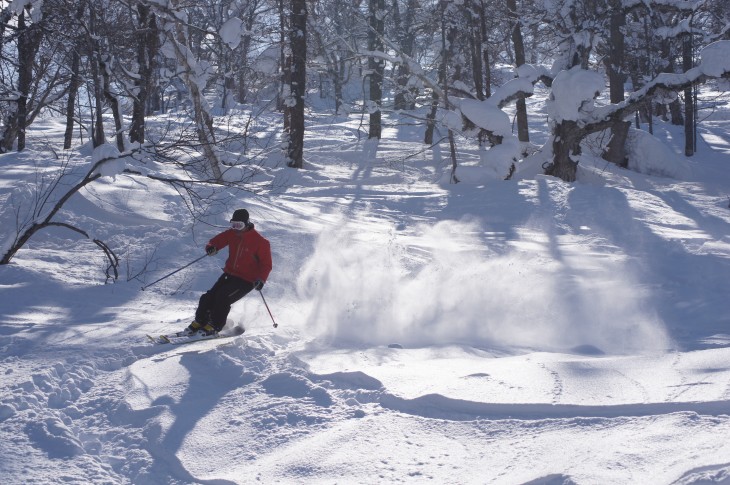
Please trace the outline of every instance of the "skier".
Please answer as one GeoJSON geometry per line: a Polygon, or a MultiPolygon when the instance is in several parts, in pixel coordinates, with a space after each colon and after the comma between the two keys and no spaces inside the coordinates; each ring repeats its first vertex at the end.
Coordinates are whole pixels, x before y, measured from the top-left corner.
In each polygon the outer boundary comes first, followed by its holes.
{"type": "Polygon", "coordinates": [[[201,296],[194,321],[180,334],[190,336],[197,334],[212,335],[221,331],[225,325],[231,305],[253,290],[261,291],[272,268],[272,263],[269,241],[256,231],[253,223],[249,222],[249,212],[245,209],[234,210],[230,223],[232,227],[212,238],[207,244],[205,249],[208,256],[213,256],[228,245],[229,255],[224,267],[224,272],[209,291],[201,296]]]}

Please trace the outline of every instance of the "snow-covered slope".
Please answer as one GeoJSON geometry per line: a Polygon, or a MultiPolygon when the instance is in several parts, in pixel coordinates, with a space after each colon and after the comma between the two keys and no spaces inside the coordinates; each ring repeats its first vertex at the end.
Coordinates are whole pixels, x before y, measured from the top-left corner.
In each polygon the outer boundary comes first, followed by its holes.
{"type": "MultiPolygon", "coordinates": [[[[218,277],[225,255],[208,258],[142,292],[140,287],[199,257],[205,242],[226,224],[229,213],[212,214],[203,224],[189,225],[174,192],[121,174],[96,183],[71,201],[63,216],[109,242],[130,261],[117,284],[103,285],[104,258],[92,243],[60,229],[37,235],[0,274],[0,480],[4,483],[519,483],[730,483],[730,309],[726,295],[730,264],[730,150],[725,119],[702,124],[703,144],[680,181],[618,169],[586,156],[581,162],[580,182],[570,185],[548,177],[504,181],[486,175],[476,184],[442,185],[450,161],[417,145],[405,127],[388,129],[379,145],[357,140],[357,120],[312,116],[305,171],[271,168],[276,194],[267,197],[231,192],[228,209],[247,207],[258,229],[271,240],[275,267],[264,293],[279,326],[276,330],[258,294],[251,294],[233,307],[231,318],[248,329],[243,336],[169,348],[147,344],[145,335],[180,329],[191,319],[198,297],[218,277]],[[139,278],[128,281],[145,261],[149,267],[139,278]]],[[[0,156],[0,186],[4,205],[19,178],[32,176],[47,154],[31,151],[0,156]]],[[[465,169],[480,170],[479,154],[464,152],[465,169]]],[[[657,135],[670,143],[680,135],[660,124],[657,135]]],[[[645,142],[641,156],[652,158],[658,153],[645,142]]],[[[2,224],[10,224],[14,214],[3,208],[2,224]]],[[[51,136],[59,129],[50,121],[43,128],[51,136]]]]}

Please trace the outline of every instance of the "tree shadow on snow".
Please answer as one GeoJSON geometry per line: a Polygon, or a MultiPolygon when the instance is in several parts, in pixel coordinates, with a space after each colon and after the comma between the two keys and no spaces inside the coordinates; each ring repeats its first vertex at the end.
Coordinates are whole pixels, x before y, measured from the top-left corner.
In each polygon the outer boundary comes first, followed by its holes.
{"type": "MultiPolygon", "coordinates": [[[[181,354],[179,363],[189,371],[189,379],[187,389],[177,402],[166,396],[157,399],[153,404],[167,407],[174,420],[163,436],[160,428],[156,427],[155,432],[149,434],[149,450],[155,461],[154,469],[164,470],[175,478],[191,483],[228,485],[237,483],[222,479],[203,480],[193,475],[178,455],[182,448],[188,435],[195,432],[198,422],[209,414],[221,401],[230,390],[246,386],[256,381],[254,374],[245,373],[242,368],[227,360],[217,358],[214,351],[191,351],[181,354]]],[[[196,449],[193,458],[199,463],[199,467],[204,467],[207,461],[206,457],[213,458],[216,451],[211,449],[196,449]]]]}

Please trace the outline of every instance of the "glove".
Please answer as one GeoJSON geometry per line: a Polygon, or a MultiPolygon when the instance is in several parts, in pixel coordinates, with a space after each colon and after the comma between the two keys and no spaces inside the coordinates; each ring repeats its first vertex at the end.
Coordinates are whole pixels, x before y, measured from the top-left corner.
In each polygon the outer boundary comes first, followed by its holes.
{"type": "Polygon", "coordinates": [[[218,250],[213,246],[211,245],[207,245],[209,246],[206,246],[205,250],[208,256],[212,256],[216,254],[217,254],[218,250]]]}
{"type": "Polygon", "coordinates": [[[260,292],[264,285],[264,281],[260,279],[257,279],[253,284],[253,288],[258,291],[260,292]]]}

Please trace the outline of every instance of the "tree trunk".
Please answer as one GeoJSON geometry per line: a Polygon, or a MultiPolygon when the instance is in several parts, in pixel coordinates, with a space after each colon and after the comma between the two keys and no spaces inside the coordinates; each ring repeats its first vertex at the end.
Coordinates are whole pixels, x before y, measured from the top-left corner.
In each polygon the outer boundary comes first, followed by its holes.
{"type": "Polygon", "coordinates": [[[64,149],[70,149],[72,145],[74,124],[74,118],[76,99],[78,94],[79,80],[80,57],[76,48],[72,55],[71,70],[71,74],[69,83],[69,87],[66,106],[66,126],[64,136],[64,149]]]}
{"type": "Polygon", "coordinates": [[[92,7],[89,12],[89,31],[88,42],[90,54],[89,64],[92,76],[93,90],[95,106],[95,119],[92,128],[92,144],[95,148],[100,146],[106,142],[103,121],[103,106],[102,102],[104,95],[103,83],[101,79],[99,62],[98,49],[96,37],[96,13],[92,7]]]}
{"type": "Polygon", "coordinates": [[[133,99],[133,105],[129,136],[132,143],[145,143],[145,119],[147,112],[147,106],[153,83],[153,74],[155,67],[155,59],[159,50],[158,34],[155,14],[150,11],[150,7],[140,2],[137,6],[139,31],[137,42],[137,54],[138,72],[139,78],[134,82],[137,90],[133,99]]]}
{"type": "MultiPolygon", "coordinates": [[[[393,0],[393,21],[398,41],[399,47],[403,53],[410,57],[413,55],[413,49],[415,41],[415,35],[413,32],[413,26],[415,11],[417,7],[415,0],[408,0],[405,13],[401,18],[398,0],[393,0]]],[[[396,90],[394,97],[394,110],[406,110],[415,108],[415,97],[412,91],[409,87],[409,82],[411,75],[410,66],[405,62],[401,62],[396,68],[395,76],[396,90]]]]}
{"type": "Polygon", "coordinates": [[[28,97],[33,75],[33,66],[36,54],[40,43],[41,37],[37,28],[32,27],[28,28],[24,25],[18,40],[18,61],[19,65],[18,74],[17,124],[17,150],[22,151],[25,147],[25,141],[26,123],[28,112],[28,97]]]}
{"type": "Polygon", "coordinates": [[[238,57],[238,65],[236,69],[236,101],[242,104],[246,102],[248,90],[247,77],[250,76],[250,71],[248,56],[249,56],[252,37],[248,32],[252,32],[256,19],[256,8],[247,10],[245,22],[245,32],[242,38],[240,47],[236,53],[238,57]]]}
{"type": "Polygon", "coordinates": [[[279,0],[278,4],[280,23],[280,65],[281,73],[279,95],[277,101],[277,109],[283,113],[283,131],[287,137],[290,129],[290,110],[291,112],[290,102],[292,93],[288,91],[291,86],[291,46],[287,39],[288,26],[289,22],[285,6],[284,0],[279,0]]]}
{"type": "Polygon", "coordinates": [[[622,30],[625,24],[625,15],[621,8],[620,0],[611,0],[611,4],[612,10],[610,20],[610,26],[609,55],[605,64],[609,79],[610,87],[610,101],[614,104],[619,103],[624,100],[624,84],[626,79],[626,75],[623,71],[625,47],[625,38],[622,30]]]}
{"type": "MultiPolygon", "coordinates": [[[[694,131],[694,109],[693,90],[691,85],[684,90],[685,105],[684,116],[685,146],[685,155],[689,157],[694,155],[695,150],[694,131]]],[[[693,42],[691,34],[686,34],[683,40],[683,69],[685,73],[693,67],[693,61],[692,57],[693,51],[693,42]]]]}
{"type": "Polygon", "coordinates": [[[617,122],[611,127],[611,137],[609,142],[603,155],[604,159],[617,165],[626,168],[628,165],[628,158],[626,152],[625,145],[628,137],[628,133],[631,125],[631,121],[617,122]]]}
{"type": "MultiPolygon", "coordinates": [[[[431,107],[430,111],[426,116],[426,129],[424,139],[425,145],[433,145],[434,141],[435,119],[437,114],[439,102],[439,95],[435,89],[432,89],[431,107]]],[[[443,88],[446,84],[446,28],[444,18],[445,6],[442,1],[440,14],[441,20],[441,46],[440,57],[441,55],[438,78],[439,85],[443,88]]],[[[442,91],[446,94],[446,88],[442,91]]],[[[445,105],[448,103],[445,100],[445,105]]]]}
{"type": "Polygon", "coordinates": [[[195,70],[195,58],[188,44],[187,25],[175,18],[174,30],[168,32],[169,40],[175,52],[177,61],[181,70],[181,77],[189,93],[190,99],[193,105],[193,112],[198,140],[211,172],[212,178],[219,181],[223,178],[220,161],[215,149],[216,143],[212,117],[208,111],[203,95],[197,81],[193,76],[195,70]]]}
{"type": "MultiPolygon", "coordinates": [[[[78,39],[73,43],[75,44],[72,54],[71,69],[68,93],[66,107],[66,125],[64,137],[64,149],[70,149],[72,145],[74,124],[74,117],[76,101],[80,84],[80,51],[82,44],[82,39],[78,39]]],[[[85,2],[80,2],[77,8],[76,15],[76,19],[79,23],[82,20],[85,8],[85,2]]]]}
{"type": "MultiPolygon", "coordinates": [[[[526,63],[525,52],[519,17],[516,5],[516,0],[507,0],[507,6],[510,12],[514,25],[512,28],[512,37],[515,53],[515,63],[518,68],[526,63]]],[[[518,133],[518,138],[520,142],[529,142],[529,132],[527,115],[525,98],[524,94],[519,93],[516,103],[516,110],[518,133]]]]}
{"type": "Polygon", "coordinates": [[[577,156],[581,154],[580,142],[585,135],[576,122],[572,120],[563,120],[555,128],[553,139],[553,161],[547,168],[545,173],[559,178],[568,182],[574,182],[576,179],[577,168],[578,162],[572,159],[573,156],[577,156]]]}
{"type": "Polygon", "coordinates": [[[11,106],[11,111],[6,120],[6,125],[2,140],[1,151],[6,152],[11,151],[17,138],[17,150],[22,151],[25,147],[25,132],[28,121],[28,99],[33,79],[33,69],[35,60],[42,38],[42,33],[36,25],[27,26],[26,21],[26,9],[20,12],[17,25],[18,37],[18,64],[17,95],[15,106],[11,106]]]}
{"type": "MultiPolygon", "coordinates": [[[[610,101],[613,105],[624,101],[624,85],[626,77],[623,71],[625,47],[625,41],[622,29],[625,24],[625,15],[621,7],[620,0],[611,0],[610,5],[612,9],[610,20],[609,45],[609,55],[605,63],[609,79],[610,101]]],[[[625,148],[630,122],[617,122],[611,126],[611,136],[608,144],[603,154],[604,159],[622,167],[628,167],[628,158],[625,148]]]]}
{"type": "Polygon", "coordinates": [[[675,99],[675,100],[671,102],[669,106],[670,116],[670,123],[675,126],[684,125],[684,116],[683,118],[681,103],[679,99],[675,99]]]}
{"type": "Polygon", "coordinates": [[[117,97],[111,88],[111,69],[109,56],[105,55],[103,56],[99,52],[99,67],[101,72],[103,83],[103,89],[104,97],[109,105],[112,112],[115,128],[115,136],[117,144],[117,149],[121,152],[125,152],[122,122],[119,104],[117,97]]]}
{"type": "Polygon", "coordinates": [[[292,56],[291,92],[295,103],[291,108],[291,120],[288,152],[289,166],[295,168],[303,168],[303,143],[305,127],[304,106],[304,100],[306,92],[306,62],[307,44],[306,40],[307,24],[307,7],[306,0],[291,0],[291,23],[290,40],[292,56]]]}
{"type": "MultiPolygon", "coordinates": [[[[456,26],[452,23],[446,24],[446,8],[445,3],[443,5],[441,37],[442,43],[441,49],[442,53],[440,75],[442,86],[444,107],[446,110],[450,109],[450,104],[448,96],[449,88],[449,78],[447,69],[448,63],[452,60],[456,41],[456,37],[458,34],[456,26]]],[[[458,183],[459,181],[456,172],[458,166],[454,134],[452,129],[449,126],[447,135],[449,141],[450,155],[452,163],[450,178],[450,183],[458,183]]],[[[454,70],[453,81],[461,81],[461,63],[457,61],[454,70]]]]}
{"type": "Polygon", "coordinates": [[[424,144],[429,145],[434,145],[434,140],[435,120],[438,108],[439,102],[439,96],[435,89],[432,92],[431,108],[429,112],[426,116],[426,128],[424,138],[424,144]]]}
{"type": "Polygon", "coordinates": [[[335,105],[335,113],[339,114],[342,106],[343,100],[343,86],[345,78],[347,68],[346,63],[344,59],[336,59],[335,64],[336,73],[333,81],[334,85],[335,105]]]}
{"type": "MultiPolygon", "coordinates": [[[[369,139],[375,138],[380,139],[382,132],[382,113],[381,109],[382,101],[382,93],[384,69],[384,60],[379,57],[370,55],[368,60],[370,113],[369,122],[369,139]]],[[[384,33],[384,22],[385,4],[384,0],[369,0],[369,13],[368,48],[370,52],[382,53],[384,48],[381,38],[384,33]]]]}
{"type": "Polygon", "coordinates": [[[474,81],[474,87],[477,99],[484,100],[484,92],[482,72],[483,69],[482,64],[481,49],[482,51],[481,38],[480,32],[478,38],[474,35],[470,36],[470,55],[472,62],[472,69],[474,81]]]}
{"type": "Polygon", "coordinates": [[[468,5],[469,23],[468,32],[469,30],[469,53],[471,58],[474,86],[477,99],[481,100],[485,100],[484,91],[483,64],[482,51],[484,47],[482,44],[482,25],[480,16],[484,12],[480,12],[476,0],[470,0],[468,5]]]}
{"type": "Polygon", "coordinates": [[[484,3],[484,0],[480,0],[481,4],[480,13],[480,18],[482,38],[482,51],[484,75],[484,97],[487,98],[491,97],[491,83],[492,77],[491,70],[491,66],[488,48],[489,43],[488,38],[488,31],[486,21],[486,14],[487,8],[484,3]]]}
{"type": "MultiPolygon", "coordinates": [[[[661,43],[660,54],[661,58],[667,60],[667,63],[662,72],[667,73],[673,73],[675,70],[675,64],[674,60],[676,56],[672,52],[672,44],[669,39],[663,39],[661,43]]],[[[677,98],[669,104],[670,121],[672,125],[684,125],[684,119],[682,113],[682,107],[679,98],[677,98]]]]}

